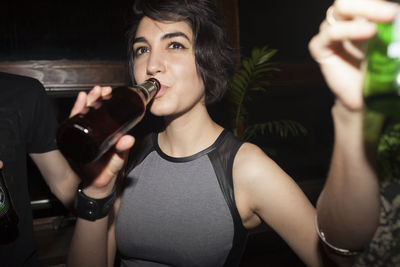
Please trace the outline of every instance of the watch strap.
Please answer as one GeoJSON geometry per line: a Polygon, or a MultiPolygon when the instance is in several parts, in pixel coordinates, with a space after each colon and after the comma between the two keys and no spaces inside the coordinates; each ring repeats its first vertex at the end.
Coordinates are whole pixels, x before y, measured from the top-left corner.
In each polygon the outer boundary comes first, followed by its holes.
{"type": "Polygon", "coordinates": [[[74,206],[76,215],[81,218],[91,221],[95,221],[95,220],[103,218],[107,216],[112,208],[116,198],[116,190],[114,185],[112,193],[108,196],[102,199],[98,199],[92,198],[84,194],[82,186],[82,182],[78,187],[77,192],[75,196],[75,201],[74,206]]]}

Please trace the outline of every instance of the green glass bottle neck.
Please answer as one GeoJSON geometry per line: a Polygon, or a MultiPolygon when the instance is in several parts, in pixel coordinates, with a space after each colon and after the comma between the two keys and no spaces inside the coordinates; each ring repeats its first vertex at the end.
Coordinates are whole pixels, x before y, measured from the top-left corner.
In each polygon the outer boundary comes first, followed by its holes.
{"type": "Polygon", "coordinates": [[[159,91],[160,87],[160,83],[154,78],[150,78],[143,83],[141,84],[137,84],[136,86],[143,94],[146,100],[146,102],[150,102],[151,100],[156,94],[159,91]]]}

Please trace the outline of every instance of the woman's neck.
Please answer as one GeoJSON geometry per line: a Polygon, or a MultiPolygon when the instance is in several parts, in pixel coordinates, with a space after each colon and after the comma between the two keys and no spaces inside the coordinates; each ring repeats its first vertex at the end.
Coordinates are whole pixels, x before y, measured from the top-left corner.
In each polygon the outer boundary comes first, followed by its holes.
{"type": "Polygon", "coordinates": [[[158,138],[158,142],[161,150],[166,154],[173,157],[184,157],[192,155],[203,150],[213,144],[223,129],[222,127],[214,122],[209,115],[205,107],[203,106],[182,115],[171,118],[166,118],[166,129],[160,133],[158,138]]]}

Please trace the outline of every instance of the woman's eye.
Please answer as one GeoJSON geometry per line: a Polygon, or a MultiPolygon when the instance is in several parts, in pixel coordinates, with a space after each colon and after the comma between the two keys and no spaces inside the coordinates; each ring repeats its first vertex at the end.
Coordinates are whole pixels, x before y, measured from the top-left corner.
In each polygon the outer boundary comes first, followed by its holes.
{"type": "Polygon", "coordinates": [[[135,56],[139,56],[149,51],[150,50],[146,47],[137,47],[139,48],[135,49],[135,56]]]}
{"type": "Polygon", "coordinates": [[[169,48],[174,49],[184,49],[187,48],[180,43],[176,42],[175,42],[173,42],[169,44],[169,48]]]}

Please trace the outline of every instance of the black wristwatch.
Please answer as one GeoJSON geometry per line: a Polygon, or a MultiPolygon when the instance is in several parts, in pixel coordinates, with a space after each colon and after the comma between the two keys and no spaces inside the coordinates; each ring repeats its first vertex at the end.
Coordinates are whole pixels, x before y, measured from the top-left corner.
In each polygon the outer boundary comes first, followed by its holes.
{"type": "Polygon", "coordinates": [[[86,196],[83,192],[82,187],[82,183],[78,187],[77,192],[75,198],[74,208],[77,216],[84,219],[91,221],[96,221],[94,220],[100,219],[108,215],[108,214],[112,208],[116,198],[116,191],[114,185],[113,191],[110,195],[104,198],[100,199],[96,199],[86,196]]]}

